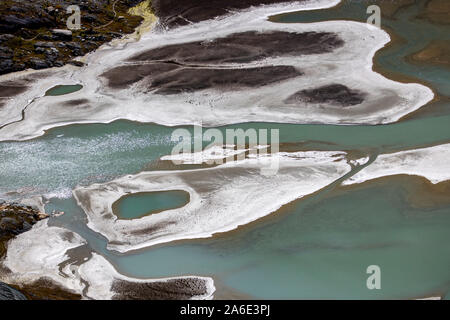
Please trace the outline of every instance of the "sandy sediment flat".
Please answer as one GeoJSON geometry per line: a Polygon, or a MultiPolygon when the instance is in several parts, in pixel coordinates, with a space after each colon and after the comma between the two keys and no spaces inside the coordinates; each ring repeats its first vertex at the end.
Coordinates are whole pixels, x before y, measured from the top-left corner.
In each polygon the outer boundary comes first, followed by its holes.
{"type": "Polygon", "coordinates": [[[436,184],[450,179],[450,164],[448,160],[450,157],[450,143],[427,148],[425,148],[398,152],[396,153],[380,155],[374,162],[347,180],[343,182],[343,185],[347,185],[359,183],[386,176],[398,175],[402,174],[409,175],[415,175],[424,177],[434,184],[436,184]]]}
{"type": "Polygon", "coordinates": [[[312,152],[280,153],[230,162],[211,168],[191,170],[142,172],[136,175],[129,175],[104,184],[95,184],[87,187],[79,186],[74,191],[74,196],[88,216],[88,227],[102,234],[109,240],[108,248],[122,252],[128,251],[177,240],[211,237],[214,233],[229,231],[276,211],[283,205],[324,188],[350,171],[351,167],[346,160],[344,152],[312,152]],[[169,210],[132,220],[122,220],[113,214],[112,204],[126,194],[138,192],[169,191],[170,190],[184,190],[190,194],[190,202],[181,208],[169,210]],[[270,170],[278,166],[277,172],[270,170]]]}
{"type": "Polygon", "coordinates": [[[48,226],[48,221],[46,220],[38,223],[29,231],[19,235],[8,243],[8,251],[6,256],[0,263],[2,269],[14,271],[0,273],[0,280],[19,286],[29,286],[44,281],[50,285],[87,299],[207,299],[211,298],[215,290],[212,278],[192,276],[156,279],[135,279],[119,274],[107,260],[98,254],[90,252],[84,256],[77,256],[76,251],[86,245],[86,241],[77,234],[61,227],[48,226]]]}
{"type": "MultiPolygon", "coordinates": [[[[119,119],[156,123],[170,126],[201,123],[206,126],[214,126],[246,122],[314,123],[343,124],[376,124],[393,122],[421,107],[433,98],[433,91],[419,84],[404,84],[389,80],[371,70],[374,53],[391,40],[386,32],[367,24],[349,21],[333,21],[305,24],[287,24],[273,23],[267,20],[268,16],[280,12],[328,7],[335,5],[339,1],[314,1],[271,5],[236,12],[219,19],[209,20],[164,31],[155,30],[144,35],[139,42],[113,46],[106,45],[83,58],[88,66],[78,69],[71,66],[48,72],[37,83],[33,84],[17,99],[5,102],[0,112],[9,115],[0,125],[6,125],[0,132],[0,140],[23,140],[42,135],[46,129],[73,123],[106,123],[119,119]],[[299,40],[298,51],[279,52],[265,47],[262,56],[244,62],[230,61],[192,63],[175,54],[175,61],[168,61],[146,60],[136,58],[152,50],[167,50],[163,47],[194,43],[221,48],[216,42],[227,37],[236,45],[236,34],[253,35],[252,48],[248,47],[242,52],[243,57],[258,51],[258,37],[268,37],[275,32],[292,35],[281,39],[289,39],[299,34],[313,35],[319,33],[329,38],[321,38],[330,48],[320,51],[306,50],[305,43],[299,40]],[[55,85],[79,83],[84,86],[82,90],[72,94],[55,97],[42,97],[44,92],[55,85]],[[107,74],[122,67],[121,78],[131,77],[133,81],[119,89],[109,85],[107,74]],[[233,69],[237,73],[252,70],[253,75],[239,86],[233,85],[233,69]],[[192,79],[200,79],[206,74],[217,80],[213,85],[199,81],[192,83],[192,79]],[[157,78],[148,64],[165,64],[164,70],[157,68],[160,74],[157,78]],[[267,68],[275,68],[279,78],[267,78],[270,73],[267,68]],[[23,101],[32,101],[25,110],[24,119],[20,121],[24,105],[23,101]],[[182,85],[173,87],[174,71],[182,85]],[[337,46],[327,40],[333,38],[343,43],[337,46]],[[18,121],[7,125],[12,118],[18,121]],[[286,74],[278,74],[283,70],[289,70],[286,74]],[[225,78],[219,76],[228,70],[225,78]]],[[[19,81],[23,74],[8,75],[8,81],[19,81]]],[[[38,77],[39,73],[33,72],[34,77],[38,77]]]]}

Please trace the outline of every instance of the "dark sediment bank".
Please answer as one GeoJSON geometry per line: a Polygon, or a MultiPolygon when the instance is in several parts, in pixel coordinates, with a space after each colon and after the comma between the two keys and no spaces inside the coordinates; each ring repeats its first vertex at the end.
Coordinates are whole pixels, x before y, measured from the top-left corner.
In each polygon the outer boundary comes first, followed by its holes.
{"type": "Polygon", "coordinates": [[[0,82],[0,109],[8,100],[18,96],[22,93],[26,91],[32,84],[41,78],[45,76],[45,74],[38,75],[36,74],[27,74],[29,75],[24,75],[14,80],[8,80],[0,82]]]}
{"type": "Polygon", "coordinates": [[[249,88],[255,88],[282,81],[302,75],[302,73],[291,66],[268,66],[266,67],[235,69],[206,69],[184,68],[171,72],[165,75],[158,76],[151,82],[150,89],[156,89],[155,93],[162,94],[175,94],[185,92],[192,92],[205,89],[218,89],[223,91],[244,89],[249,88]]]}
{"type": "Polygon", "coordinates": [[[163,24],[167,26],[172,27],[184,25],[210,19],[227,14],[235,10],[244,9],[254,6],[291,2],[300,2],[304,0],[292,1],[294,0],[225,0],[185,0],[181,1],[177,0],[152,0],[151,5],[154,12],[160,19],[163,24]]]}
{"type": "Polygon", "coordinates": [[[184,68],[171,65],[157,64],[155,65],[133,66],[124,66],[113,69],[103,75],[108,79],[109,86],[113,88],[125,88],[132,84],[145,79],[146,83],[145,86],[150,90],[154,90],[158,94],[176,94],[184,92],[193,92],[206,89],[218,89],[224,91],[259,87],[303,75],[302,73],[291,66],[271,66],[252,68],[235,69],[205,68],[184,68]],[[121,79],[117,76],[125,73],[127,76],[121,79]]]}
{"type": "Polygon", "coordinates": [[[173,279],[163,282],[151,282],[147,283],[131,282],[120,280],[115,280],[112,286],[112,291],[116,292],[112,299],[119,300],[184,300],[192,298],[194,296],[205,295],[208,291],[204,280],[195,278],[185,278],[181,279],[173,279]]]}
{"type": "Polygon", "coordinates": [[[127,10],[143,0],[118,0],[113,7],[113,1],[104,0],[90,1],[79,3],[63,0],[31,0],[27,1],[11,0],[5,0],[0,3],[0,74],[23,70],[27,68],[40,69],[62,66],[70,61],[75,57],[84,55],[96,49],[101,45],[127,33],[132,33],[142,20],[142,18],[128,14],[127,10]],[[67,30],[66,22],[70,14],[66,14],[66,8],[74,4],[79,5],[81,12],[81,30],[67,30]]]}
{"type": "Polygon", "coordinates": [[[135,83],[144,80],[148,82],[144,85],[150,90],[154,90],[160,94],[174,94],[182,92],[191,92],[206,89],[235,90],[242,88],[254,88],[281,81],[302,75],[302,72],[291,66],[267,66],[256,68],[232,68],[221,65],[228,63],[246,63],[270,57],[287,56],[296,56],[331,52],[345,44],[336,33],[314,32],[297,33],[276,31],[272,32],[260,32],[250,31],[235,34],[205,42],[199,41],[159,47],[131,57],[128,61],[143,64],[122,66],[110,70],[101,75],[108,80],[108,86],[117,89],[124,89],[135,83]]]}
{"type": "Polygon", "coordinates": [[[108,81],[108,86],[114,89],[123,89],[127,88],[135,83],[140,81],[146,78],[151,76],[160,75],[177,69],[179,67],[173,64],[163,63],[151,63],[153,64],[138,65],[134,65],[122,66],[114,68],[102,74],[102,77],[105,77],[108,81]]]}
{"type": "Polygon", "coordinates": [[[10,82],[2,82],[4,83],[0,83],[0,91],[2,95],[2,97],[12,97],[24,92],[27,88],[27,86],[23,85],[19,85],[18,83],[10,82]]]}
{"type": "Polygon", "coordinates": [[[86,105],[88,107],[90,106],[88,105],[90,101],[91,100],[83,98],[81,99],[76,99],[67,101],[62,103],[65,106],[71,107],[76,106],[86,105]]]}
{"type": "Polygon", "coordinates": [[[12,98],[26,91],[28,87],[29,86],[18,84],[20,83],[9,81],[1,83],[0,84],[0,108],[5,104],[7,100],[12,98]]]}
{"type": "Polygon", "coordinates": [[[357,90],[353,90],[343,85],[337,84],[330,84],[332,85],[323,86],[315,89],[303,90],[299,91],[285,100],[285,104],[293,104],[301,102],[312,103],[326,103],[338,105],[343,106],[343,107],[356,105],[362,103],[366,94],[357,90]]]}
{"type": "Polygon", "coordinates": [[[296,56],[325,53],[330,52],[344,45],[343,41],[337,34],[325,32],[308,32],[300,33],[276,31],[268,32],[264,32],[249,31],[247,32],[235,33],[223,38],[219,38],[209,41],[199,41],[165,46],[150,50],[130,58],[129,61],[135,62],[142,61],[171,61],[182,64],[213,64],[236,63],[246,63],[263,59],[268,57],[285,56],[296,56]]]}
{"type": "Polygon", "coordinates": [[[40,279],[32,283],[15,287],[22,292],[27,299],[32,300],[81,300],[82,296],[78,294],[69,291],[63,288],[57,284],[52,280],[48,278],[40,278],[40,279]]]}

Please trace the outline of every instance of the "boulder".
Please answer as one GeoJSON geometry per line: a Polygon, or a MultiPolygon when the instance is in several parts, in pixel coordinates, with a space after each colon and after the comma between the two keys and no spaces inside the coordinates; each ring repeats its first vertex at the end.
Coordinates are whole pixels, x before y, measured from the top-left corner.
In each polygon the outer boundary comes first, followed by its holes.
{"type": "Polygon", "coordinates": [[[51,67],[51,64],[46,61],[43,60],[38,58],[32,58],[29,60],[29,64],[31,68],[36,69],[42,69],[46,68],[51,67]]]}
{"type": "Polygon", "coordinates": [[[47,42],[39,41],[35,43],[34,42],[34,47],[37,48],[37,47],[46,48],[55,48],[55,44],[52,42],[47,42]]]}
{"type": "Polygon", "coordinates": [[[4,74],[15,71],[14,70],[14,64],[12,60],[10,59],[0,59],[0,74],[4,74]]]}
{"type": "Polygon", "coordinates": [[[14,38],[15,36],[11,34],[0,34],[0,43],[1,43],[5,42],[14,38]]]}
{"type": "Polygon", "coordinates": [[[6,47],[0,46],[0,59],[11,59],[13,56],[13,52],[10,48],[6,47]]]}
{"type": "Polygon", "coordinates": [[[51,30],[53,37],[54,40],[69,40],[69,42],[72,38],[72,31],[63,29],[54,29],[52,30],[51,30]]]}

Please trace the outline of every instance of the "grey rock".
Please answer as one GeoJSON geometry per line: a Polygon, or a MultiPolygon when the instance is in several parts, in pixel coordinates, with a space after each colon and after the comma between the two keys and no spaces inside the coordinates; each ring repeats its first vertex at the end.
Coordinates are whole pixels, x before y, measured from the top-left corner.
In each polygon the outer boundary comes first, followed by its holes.
{"type": "Polygon", "coordinates": [[[3,74],[14,71],[14,65],[12,60],[10,59],[2,59],[4,60],[0,60],[0,74],[3,74]]]}
{"type": "Polygon", "coordinates": [[[73,55],[76,56],[82,56],[83,54],[83,53],[81,45],[75,42],[68,42],[67,44],[66,42],[66,47],[71,50],[73,55]]]}
{"type": "Polygon", "coordinates": [[[50,31],[54,34],[60,35],[71,36],[72,36],[72,31],[63,29],[54,29],[50,31]]]}
{"type": "Polygon", "coordinates": [[[48,60],[52,62],[53,62],[57,59],[59,55],[59,51],[57,49],[53,48],[50,48],[45,50],[45,55],[47,59],[48,60]]]}
{"type": "Polygon", "coordinates": [[[51,63],[50,65],[48,62],[41,59],[35,58],[33,58],[29,60],[31,68],[36,69],[42,69],[46,68],[51,67],[51,63]]]}
{"type": "Polygon", "coordinates": [[[5,42],[14,38],[15,36],[11,34],[0,34],[0,43],[5,42]]]}
{"type": "Polygon", "coordinates": [[[73,42],[68,42],[67,44],[66,42],[66,47],[70,49],[74,50],[76,49],[81,50],[81,45],[79,43],[73,42]]]}
{"type": "Polygon", "coordinates": [[[52,38],[55,40],[63,40],[67,41],[68,40],[72,40],[72,31],[68,30],[60,29],[54,29],[51,31],[53,36],[52,38]]]}
{"type": "Polygon", "coordinates": [[[0,282],[0,300],[27,300],[27,298],[20,292],[15,289],[14,289],[2,282],[0,282]]]}
{"type": "Polygon", "coordinates": [[[13,52],[10,48],[6,47],[0,47],[0,59],[11,59],[13,56],[13,52]]]}
{"type": "Polygon", "coordinates": [[[40,47],[36,47],[38,48],[35,48],[34,52],[38,54],[43,54],[46,50],[47,49],[40,47]]]}
{"type": "Polygon", "coordinates": [[[14,71],[21,71],[25,69],[26,69],[26,65],[25,64],[20,62],[16,62],[15,64],[14,62],[14,71]]]}
{"type": "Polygon", "coordinates": [[[13,12],[22,13],[26,12],[27,9],[23,7],[15,6],[11,6],[10,8],[10,12],[13,12]]]}
{"type": "Polygon", "coordinates": [[[53,22],[49,18],[45,17],[20,17],[13,15],[0,16],[0,32],[13,32],[22,28],[30,28],[30,29],[53,25],[53,22]]]}
{"type": "Polygon", "coordinates": [[[55,46],[56,45],[52,42],[45,42],[39,41],[34,44],[35,49],[36,47],[47,48],[54,48],[55,46]]]}

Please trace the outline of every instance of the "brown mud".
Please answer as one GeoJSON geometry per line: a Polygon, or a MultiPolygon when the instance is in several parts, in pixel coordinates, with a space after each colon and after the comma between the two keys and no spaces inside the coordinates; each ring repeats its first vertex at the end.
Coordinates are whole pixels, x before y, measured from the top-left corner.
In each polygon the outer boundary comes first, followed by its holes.
{"type": "Polygon", "coordinates": [[[171,279],[164,282],[150,282],[146,283],[136,282],[131,282],[117,279],[113,282],[112,289],[116,294],[113,296],[113,300],[184,300],[189,299],[195,296],[207,294],[208,291],[204,280],[195,278],[185,278],[181,279],[171,279]]]}

